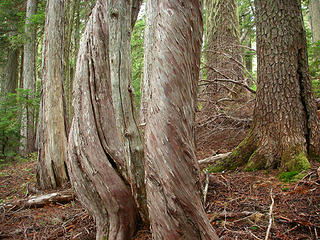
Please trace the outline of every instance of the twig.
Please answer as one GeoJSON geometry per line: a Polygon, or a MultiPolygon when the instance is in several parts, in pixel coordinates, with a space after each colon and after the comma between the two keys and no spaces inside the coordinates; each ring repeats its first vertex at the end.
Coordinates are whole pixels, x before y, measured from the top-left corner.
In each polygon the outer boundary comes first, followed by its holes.
{"type": "Polygon", "coordinates": [[[271,203],[269,213],[269,223],[266,234],[265,239],[266,240],[270,239],[269,238],[270,232],[272,225],[273,220],[272,217],[273,208],[274,204],[274,200],[272,192],[272,190],[271,188],[270,195],[271,199],[271,203]]]}
{"type": "Polygon", "coordinates": [[[206,175],[205,186],[203,192],[204,197],[204,201],[203,205],[205,206],[206,200],[208,189],[210,179],[210,175],[208,170],[207,169],[205,173],[206,175]]]}

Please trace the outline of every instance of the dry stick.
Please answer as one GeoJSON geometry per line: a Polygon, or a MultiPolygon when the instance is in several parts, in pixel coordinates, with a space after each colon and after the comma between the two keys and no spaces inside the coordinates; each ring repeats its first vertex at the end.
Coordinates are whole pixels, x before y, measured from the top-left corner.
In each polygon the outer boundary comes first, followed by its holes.
{"type": "Polygon", "coordinates": [[[265,240],[268,240],[270,232],[272,226],[273,218],[272,220],[272,215],[274,204],[274,199],[272,193],[272,188],[270,192],[271,202],[269,214],[269,223],[268,228],[266,234],[265,240]]]}
{"type": "Polygon", "coordinates": [[[210,179],[210,175],[208,170],[207,169],[205,173],[206,175],[205,186],[203,192],[204,197],[204,201],[203,205],[205,206],[206,202],[206,200],[208,189],[210,179]]]}

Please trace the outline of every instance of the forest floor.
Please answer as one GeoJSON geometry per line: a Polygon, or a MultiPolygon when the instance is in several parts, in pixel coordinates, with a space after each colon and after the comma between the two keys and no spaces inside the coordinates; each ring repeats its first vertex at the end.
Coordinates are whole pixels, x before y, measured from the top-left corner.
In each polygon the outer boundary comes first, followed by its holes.
{"type": "MultiPolygon", "coordinates": [[[[247,172],[239,171],[210,174],[209,185],[205,207],[209,220],[221,239],[265,239],[268,229],[271,225],[269,239],[279,239],[283,240],[296,239],[320,239],[320,185],[316,172],[319,163],[312,163],[312,168],[304,174],[303,179],[290,181],[290,176],[285,176],[281,181],[278,170],[267,171],[247,172]]],[[[8,209],[1,204],[14,202],[19,199],[25,198],[31,193],[35,186],[36,155],[26,160],[0,162],[0,239],[77,239],[81,240],[90,239],[95,239],[95,226],[93,218],[89,215],[76,198],[72,201],[64,204],[58,203],[47,204],[38,208],[19,208],[13,207],[8,209]]],[[[218,153],[230,151],[242,140],[246,133],[246,129],[235,132],[232,128],[226,129],[206,137],[212,140],[199,145],[197,153],[199,159],[218,153]]],[[[133,239],[138,240],[151,239],[150,231],[141,229],[133,239]]],[[[202,133],[208,133],[204,129],[202,133]]],[[[199,136],[202,140],[205,136],[199,136]]]]}

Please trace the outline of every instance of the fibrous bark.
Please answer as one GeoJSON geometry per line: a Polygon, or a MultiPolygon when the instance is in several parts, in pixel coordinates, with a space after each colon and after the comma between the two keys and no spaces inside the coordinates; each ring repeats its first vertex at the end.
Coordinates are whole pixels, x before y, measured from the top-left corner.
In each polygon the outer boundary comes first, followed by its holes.
{"type": "Polygon", "coordinates": [[[123,144],[125,161],[131,189],[141,215],[144,221],[148,221],[145,186],[144,181],[144,155],[143,146],[135,114],[134,97],[133,88],[131,80],[131,63],[130,59],[131,45],[130,47],[131,32],[137,17],[142,0],[132,0],[127,3],[121,0],[108,0],[108,12],[110,37],[109,44],[110,70],[112,97],[116,122],[116,127],[119,131],[119,135],[123,144]]]}
{"type": "Polygon", "coordinates": [[[68,178],[66,166],[67,150],[67,134],[65,120],[65,110],[63,92],[63,81],[64,77],[63,64],[64,43],[63,39],[64,19],[64,0],[48,0],[46,8],[46,18],[43,49],[42,68],[42,87],[39,126],[38,165],[37,166],[37,179],[39,187],[44,189],[51,188],[55,188],[61,186],[67,182],[68,178]]]}
{"type": "MultiPolygon", "coordinates": [[[[36,30],[34,25],[31,21],[31,19],[36,12],[37,8],[37,0],[28,0],[27,3],[26,17],[25,34],[26,37],[24,46],[23,63],[23,88],[29,90],[28,98],[34,98],[36,82],[36,30]]],[[[20,154],[25,155],[35,150],[35,142],[34,119],[34,113],[30,107],[26,106],[26,108],[22,117],[21,136],[24,136],[21,140],[22,145],[20,150],[20,154]]]]}
{"type": "MultiPolygon", "coordinates": [[[[96,239],[130,239],[134,233],[139,215],[144,218],[142,207],[138,202],[142,195],[138,196],[136,190],[131,190],[131,186],[138,186],[135,176],[130,175],[129,169],[137,166],[133,164],[131,165],[126,161],[131,158],[129,150],[136,152],[135,148],[128,149],[127,145],[131,146],[132,132],[128,125],[122,125],[128,122],[127,114],[130,109],[116,108],[132,102],[121,103],[129,99],[124,100],[114,92],[130,95],[128,85],[122,86],[123,83],[129,84],[128,75],[122,74],[117,79],[112,71],[116,71],[116,64],[122,63],[115,54],[119,53],[124,63],[129,56],[122,43],[115,32],[109,32],[110,26],[110,19],[116,11],[103,0],[98,0],[93,10],[81,40],[74,82],[74,116],[69,137],[69,166],[72,183],[79,198],[96,220],[97,232],[96,239]],[[109,48],[113,43],[115,48],[112,53],[109,48]],[[108,17],[108,10],[113,12],[108,17]],[[121,102],[114,102],[116,97],[121,102]],[[125,118],[125,121],[120,121],[120,117],[125,118]],[[121,45],[124,49],[118,49],[121,45]],[[118,115],[120,110],[122,116],[118,115]],[[115,42],[118,41],[119,47],[115,42]],[[119,87],[115,89],[115,85],[119,87]]],[[[131,31],[131,9],[124,18],[129,22],[123,20],[122,24],[128,24],[129,28],[124,27],[123,31],[127,33],[131,31]]],[[[143,167],[137,171],[143,171],[143,167]]]]}
{"type": "Polygon", "coordinates": [[[9,48],[7,58],[7,63],[5,68],[5,72],[3,76],[3,80],[1,88],[2,93],[15,93],[18,86],[18,81],[19,53],[19,49],[17,49],[9,48]]]}
{"type": "Polygon", "coordinates": [[[299,171],[310,167],[307,156],[320,156],[320,124],[317,115],[315,102],[312,94],[311,83],[309,76],[305,33],[303,25],[300,1],[279,0],[275,1],[256,0],[257,42],[258,66],[257,101],[254,111],[253,124],[250,132],[247,137],[230,156],[227,160],[217,164],[217,171],[227,167],[233,169],[240,165],[246,165],[246,169],[250,170],[280,167],[284,170],[299,171]]]}
{"type": "Polygon", "coordinates": [[[313,42],[316,42],[320,40],[320,0],[310,0],[309,7],[310,16],[311,20],[312,38],[313,42]]]}
{"type": "Polygon", "coordinates": [[[154,31],[152,55],[153,62],[150,77],[150,95],[145,133],[146,145],[146,183],[149,213],[153,239],[218,239],[205,214],[200,197],[199,166],[196,160],[194,137],[194,115],[196,91],[196,82],[198,78],[202,37],[201,1],[172,1],[158,0],[152,10],[156,16],[154,26],[158,26],[154,31]]]}

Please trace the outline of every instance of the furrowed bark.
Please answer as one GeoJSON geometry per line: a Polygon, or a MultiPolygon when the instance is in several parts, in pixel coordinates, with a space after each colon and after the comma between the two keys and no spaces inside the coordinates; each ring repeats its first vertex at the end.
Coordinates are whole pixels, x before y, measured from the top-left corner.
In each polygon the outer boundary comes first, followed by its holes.
{"type": "Polygon", "coordinates": [[[283,170],[294,171],[301,171],[310,167],[307,157],[318,157],[320,150],[320,125],[316,110],[316,106],[311,87],[311,81],[309,76],[305,32],[303,28],[303,23],[300,2],[294,2],[287,0],[268,1],[256,0],[257,42],[258,66],[257,95],[256,105],[254,112],[252,129],[247,137],[222,165],[233,169],[240,165],[246,164],[246,170],[252,170],[278,167],[283,170]]]}
{"type": "Polygon", "coordinates": [[[65,120],[65,107],[63,93],[63,81],[64,77],[63,62],[64,46],[63,42],[64,36],[64,1],[62,0],[47,0],[45,31],[44,35],[42,63],[42,73],[43,77],[42,82],[42,88],[39,124],[39,139],[38,152],[37,179],[39,187],[43,189],[47,189],[60,187],[68,181],[68,176],[66,167],[67,149],[67,134],[65,120]]]}
{"type": "MultiPolygon", "coordinates": [[[[69,137],[69,166],[72,183],[79,198],[96,220],[97,232],[96,239],[131,239],[135,231],[138,218],[138,211],[130,187],[131,179],[127,172],[128,166],[126,161],[127,153],[124,147],[124,141],[115,110],[116,106],[113,100],[113,82],[110,66],[112,58],[110,60],[109,42],[115,35],[109,34],[108,1],[98,0],[92,12],[81,41],[74,83],[74,116],[69,137]]],[[[129,18],[129,26],[131,21],[129,18]]]]}
{"type": "Polygon", "coordinates": [[[149,212],[153,239],[218,239],[207,218],[203,208],[200,196],[201,189],[199,179],[199,166],[196,160],[194,137],[194,111],[196,91],[196,82],[198,78],[199,71],[202,30],[201,1],[172,1],[158,0],[158,4],[152,9],[156,17],[154,36],[154,46],[152,54],[154,60],[150,78],[150,94],[145,135],[146,143],[146,182],[149,212]]]}
{"type": "Polygon", "coordinates": [[[133,8],[133,5],[140,5],[142,1],[129,1],[129,3],[119,0],[114,1],[108,0],[108,11],[110,38],[109,45],[112,98],[117,128],[122,141],[125,155],[124,155],[127,167],[127,171],[132,192],[143,221],[148,223],[148,215],[146,199],[146,194],[144,180],[144,153],[141,138],[136,119],[135,112],[133,87],[131,80],[131,67],[130,54],[131,48],[130,43],[132,27],[137,15],[137,8],[133,8]]]}

